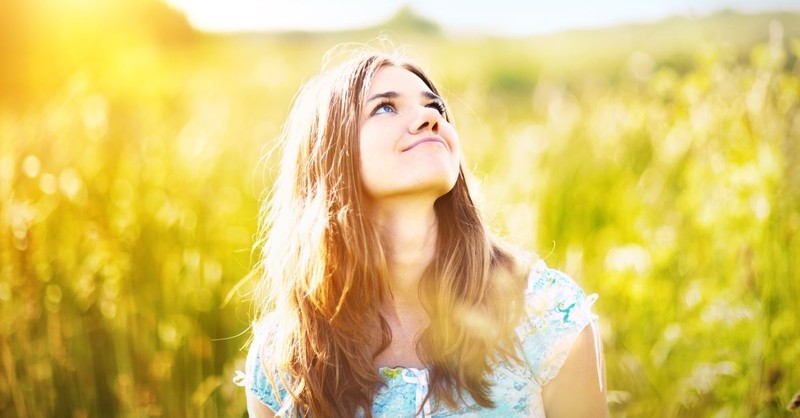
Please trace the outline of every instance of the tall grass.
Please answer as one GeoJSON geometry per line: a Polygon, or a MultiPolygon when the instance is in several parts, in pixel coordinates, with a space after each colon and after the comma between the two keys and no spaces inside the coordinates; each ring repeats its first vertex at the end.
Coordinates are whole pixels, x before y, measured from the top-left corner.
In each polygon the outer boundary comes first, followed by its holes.
{"type": "MultiPolygon", "coordinates": [[[[800,383],[799,282],[800,234],[800,44],[777,23],[761,27],[765,41],[738,47],[699,42],[680,57],[643,48],[615,50],[601,70],[575,56],[561,67],[529,40],[446,40],[442,38],[412,38],[412,54],[421,58],[444,87],[491,224],[510,240],[537,252],[551,265],[571,273],[588,292],[597,292],[608,368],[609,401],[614,416],[781,416],[800,383]]],[[[167,48],[148,41],[117,44],[73,66],[45,88],[8,93],[0,111],[0,417],[244,416],[244,396],[230,381],[243,362],[250,312],[247,281],[259,198],[274,173],[268,153],[299,84],[318,70],[322,54],[335,40],[300,36],[292,38],[198,38],[167,48]]]]}

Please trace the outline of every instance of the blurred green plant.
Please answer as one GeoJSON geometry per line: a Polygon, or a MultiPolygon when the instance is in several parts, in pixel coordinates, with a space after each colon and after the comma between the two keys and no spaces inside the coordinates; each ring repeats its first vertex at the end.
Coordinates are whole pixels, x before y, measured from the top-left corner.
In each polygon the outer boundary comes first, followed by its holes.
{"type": "MultiPolygon", "coordinates": [[[[421,58],[444,87],[491,224],[513,242],[538,252],[548,263],[576,277],[587,291],[598,293],[608,372],[609,401],[613,416],[781,416],[800,385],[800,335],[795,330],[800,311],[798,274],[800,215],[800,49],[794,15],[767,19],[723,15],[709,27],[743,27],[744,22],[758,28],[728,43],[680,41],[665,47],[656,27],[652,44],[620,45],[592,55],[595,43],[575,33],[540,39],[467,39],[455,42],[440,35],[394,34],[419,46],[411,52],[421,58]]],[[[69,42],[61,39],[49,47],[59,65],[27,74],[28,65],[45,66],[52,57],[27,57],[2,70],[9,80],[24,81],[0,92],[0,417],[245,416],[244,395],[230,380],[242,366],[250,313],[248,279],[258,200],[274,173],[270,151],[296,88],[319,68],[322,55],[339,38],[304,36],[200,36],[187,31],[180,19],[168,18],[158,31],[120,29],[95,47],[73,46],[98,34],[90,31],[69,42]]],[[[376,34],[363,29],[357,35],[366,41],[376,34]]],[[[602,39],[619,39],[614,31],[601,34],[602,39]]],[[[670,30],[687,23],[668,21],[670,30]]]]}

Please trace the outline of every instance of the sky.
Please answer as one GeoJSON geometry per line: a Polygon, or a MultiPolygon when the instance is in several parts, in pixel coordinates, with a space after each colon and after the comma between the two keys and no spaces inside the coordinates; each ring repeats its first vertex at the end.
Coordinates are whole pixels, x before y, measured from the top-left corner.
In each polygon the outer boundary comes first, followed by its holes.
{"type": "Polygon", "coordinates": [[[185,12],[191,23],[199,29],[214,32],[297,30],[315,31],[359,28],[374,25],[389,18],[402,6],[410,5],[416,13],[441,25],[445,30],[455,33],[462,32],[485,33],[502,36],[516,36],[556,32],[561,30],[612,26],[616,24],[653,21],[676,15],[701,16],[725,9],[731,9],[743,12],[754,12],[772,10],[789,10],[800,11],[800,0],[547,0],[336,0],[166,0],[170,4],[185,12]]]}

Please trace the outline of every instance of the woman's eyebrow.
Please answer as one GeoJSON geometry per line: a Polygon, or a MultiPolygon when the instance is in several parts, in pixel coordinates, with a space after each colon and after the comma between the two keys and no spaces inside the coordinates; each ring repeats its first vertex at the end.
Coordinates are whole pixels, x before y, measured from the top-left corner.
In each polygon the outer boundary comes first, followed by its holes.
{"type": "MultiPolygon", "coordinates": [[[[394,99],[400,96],[399,92],[393,91],[389,91],[385,92],[376,94],[367,99],[366,103],[369,103],[371,101],[382,98],[394,99]]],[[[430,91],[424,91],[419,94],[424,98],[428,98],[434,100],[443,101],[439,96],[434,93],[430,91]]]]}
{"type": "Polygon", "coordinates": [[[435,100],[442,102],[443,102],[443,99],[441,97],[434,93],[430,91],[425,91],[421,93],[422,96],[430,99],[435,100]]]}
{"type": "Polygon", "coordinates": [[[400,94],[394,91],[386,91],[388,92],[379,93],[374,95],[367,100],[366,103],[368,103],[371,101],[382,98],[387,98],[392,99],[396,98],[400,96],[400,94]]]}

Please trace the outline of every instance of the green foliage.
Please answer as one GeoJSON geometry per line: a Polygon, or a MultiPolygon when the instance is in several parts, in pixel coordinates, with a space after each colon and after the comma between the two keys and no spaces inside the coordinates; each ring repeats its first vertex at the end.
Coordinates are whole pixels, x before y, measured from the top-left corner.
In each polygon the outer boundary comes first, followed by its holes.
{"type": "MultiPolygon", "coordinates": [[[[549,265],[568,271],[588,292],[597,292],[607,367],[610,407],[614,416],[782,416],[792,395],[800,388],[800,334],[796,331],[800,308],[800,74],[798,41],[792,27],[751,18],[759,28],[756,37],[725,44],[715,41],[660,49],[659,44],[604,45],[605,62],[586,41],[549,53],[542,45],[563,41],[429,38],[410,53],[428,64],[444,89],[492,226],[510,240],[539,253],[549,265]]],[[[230,381],[242,368],[250,315],[248,279],[259,199],[274,173],[270,152],[297,87],[319,68],[323,52],[335,42],[328,38],[236,37],[181,37],[181,43],[164,45],[141,33],[105,40],[109,48],[76,58],[67,54],[57,74],[49,73],[42,83],[8,92],[0,110],[0,416],[43,417],[244,416],[244,392],[230,381]]]]}

